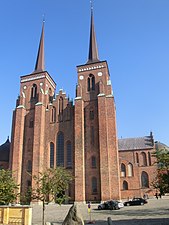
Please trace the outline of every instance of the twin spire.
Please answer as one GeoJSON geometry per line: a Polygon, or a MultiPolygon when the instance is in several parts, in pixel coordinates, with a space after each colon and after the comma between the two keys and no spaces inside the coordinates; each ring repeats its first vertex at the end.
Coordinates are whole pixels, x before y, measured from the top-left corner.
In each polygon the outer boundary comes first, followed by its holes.
{"type": "Polygon", "coordinates": [[[43,20],[42,31],[40,41],[38,52],[37,58],[35,66],[35,68],[34,72],[41,72],[45,70],[45,66],[44,53],[44,22],[43,20]]]}
{"type": "MultiPolygon", "coordinates": [[[[86,64],[95,63],[95,62],[99,62],[98,52],[96,38],[94,26],[93,8],[92,1],[91,2],[91,17],[90,34],[89,47],[89,51],[88,60],[86,64]]],[[[34,73],[45,71],[45,67],[44,50],[44,22],[43,20],[42,31],[39,46],[35,68],[34,73]]]]}
{"type": "Polygon", "coordinates": [[[94,23],[93,8],[92,1],[90,1],[91,3],[91,18],[90,33],[89,48],[89,52],[87,64],[94,63],[94,62],[98,62],[99,60],[97,45],[95,31],[94,27],[94,23]]]}

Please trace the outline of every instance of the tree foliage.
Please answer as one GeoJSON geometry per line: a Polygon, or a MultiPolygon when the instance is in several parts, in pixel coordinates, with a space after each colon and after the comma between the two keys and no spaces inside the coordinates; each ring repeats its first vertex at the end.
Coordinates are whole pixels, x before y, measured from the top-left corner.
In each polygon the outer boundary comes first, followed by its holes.
{"type": "Polygon", "coordinates": [[[55,169],[48,169],[44,172],[43,173],[39,173],[38,176],[33,176],[33,178],[35,182],[35,188],[32,190],[33,198],[48,203],[54,200],[58,203],[61,204],[66,198],[67,197],[65,193],[69,186],[69,184],[73,177],[72,176],[67,170],[61,167],[59,167],[55,169]]]}
{"type": "Polygon", "coordinates": [[[2,169],[1,171],[0,169],[0,204],[3,205],[15,202],[16,199],[18,194],[17,195],[18,186],[14,180],[12,176],[12,172],[11,171],[2,169]]]}
{"type": "Polygon", "coordinates": [[[169,153],[168,149],[164,149],[166,148],[162,149],[157,149],[156,152],[155,151],[153,155],[156,159],[157,167],[158,167],[157,171],[157,175],[154,181],[153,182],[153,186],[157,189],[158,189],[161,194],[168,193],[169,191],[169,153]]]}
{"type": "Polygon", "coordinates": [[[33,178],[35,182],[35,187],[32,191],[32,195],[33,199],[36,199],[42,201],[43,205],[43,213],[42,224],[44,224],[44,217],[45,203],[50,203],[48,202],[54,201],[59,204],[61,205],[68,197],[65,193],[68,188],[70,183],[73,178],[70,172],[69,172],[65,169],[62,167],[58,167],[55,169],[48,169],[44,172],[43,173],[39,173],[38,176],[33,176],[33,178]]]}

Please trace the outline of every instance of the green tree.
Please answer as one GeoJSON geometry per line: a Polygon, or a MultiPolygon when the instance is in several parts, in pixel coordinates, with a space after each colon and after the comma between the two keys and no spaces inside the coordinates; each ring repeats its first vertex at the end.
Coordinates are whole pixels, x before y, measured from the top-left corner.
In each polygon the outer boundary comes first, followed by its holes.
{"type": "Polygon", "coordinates": [[[157,169],[157,175],[154,180],[153,182],[153,186],[162,194],[168,193],[169,191],[169,153],[168,149],[164,148],[160,149],[157,149],[154,153],[153,155],[156,159],[156,163],[158,168],[157,169]]]}
{"type": "Polygon", "coordinates": [[[57,167],[56,169],[48,169],[44,172],[43,173],[39,173],[38,176],[33,176],[33,178],[35,182],[35,187],[32,191],[32,195],[33,199],[35,199],[39,201],[42,201],[43,207],[43,213],[42,224],[46,223],[45,222],[44,217],[45,207],[45,203],[49,204],[47,203],[54,201],[59,204],[61,205],[68,197],[65,193],[65,192],[68,188],[70,183],[73,178],[70,172],[69,172],[65,169],[61,167],[57,167]]]}
{"type": "Polygon", "coordinates": [[[15,202],[16,198],[17,198],[18,194],[17,195],[18,186],[14,180],[12,176],[12,172],[10,170],[6,170],[2,169],[1,171],[0,169],[0,205],[9,205],[7,204],[15,202]]]}

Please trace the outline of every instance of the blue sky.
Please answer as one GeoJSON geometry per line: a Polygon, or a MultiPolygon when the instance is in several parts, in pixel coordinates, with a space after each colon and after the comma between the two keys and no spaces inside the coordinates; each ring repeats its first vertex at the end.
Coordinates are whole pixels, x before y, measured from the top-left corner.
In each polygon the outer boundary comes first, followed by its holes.
{"type": "MultiPolygon", "coordinates": [[[[111,76],[116,105],[118,137],[121,138],[147,136],[151,130],[155,139],[169,145],[169,12],[169,0],[94,0],[94,19],[100,60],[107,60],[111,76]]],[[[1,106],[0,121],[0,145],[6,140],[7,136],[11,134],[12,114],[19,91],[20,85],[20,76],[33,72],[35,64],[41,31],[43,15],[45,12],[45,59],[46,69],[53,78],[57,84],[57,93],[62,87],[70,97],[74,98],[77,79],[76,66],[86,63],[88,54],[90,17],[90,0],[67,0],[63,1],[55,0],[6,0],[0,2],[0,27],[1,31],[0,40],[0,59],[1,89],[0,102],[1,106]]]]}

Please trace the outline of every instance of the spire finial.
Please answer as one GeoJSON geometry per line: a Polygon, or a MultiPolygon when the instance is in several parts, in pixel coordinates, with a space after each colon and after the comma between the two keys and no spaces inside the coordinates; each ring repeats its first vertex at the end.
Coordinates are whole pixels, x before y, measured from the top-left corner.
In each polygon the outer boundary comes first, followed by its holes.
{"type": "Polygon", "coordinates": [[[43,25],[45,22],[45,12],[43,15],[43,25]]]}
{"type": "Polygon", "coordinates": [[[91,8],[91,12],[93,12],[93,2],[94,1],[90,0],[91,8]]]}

